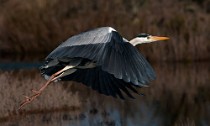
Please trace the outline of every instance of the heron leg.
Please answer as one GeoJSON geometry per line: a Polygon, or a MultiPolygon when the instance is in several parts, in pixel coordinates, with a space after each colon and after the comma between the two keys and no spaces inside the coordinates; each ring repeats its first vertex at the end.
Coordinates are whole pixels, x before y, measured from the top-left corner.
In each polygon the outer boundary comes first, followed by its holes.
{"type": "Polygon", "coordinates": [[[41,86],[42,87],[38,90],[37,91],[32,89],[32,92],[36,93],[35,94],[29,97],[30,96],[25,96],[25,100],[21,103],[18,109],[19,110],[24,106],[27,104],[31,103],[33,100],[37,98],[48,85],[52,83],[50,82],[52,82],[57,79],[58,79],[60,74],[61,74],[65,71],[69,69],[73,68],[73,66],[67,66],[65,67],[59,71],[55,73],[52,75],[51,76],[47,82],[41,86]]]}

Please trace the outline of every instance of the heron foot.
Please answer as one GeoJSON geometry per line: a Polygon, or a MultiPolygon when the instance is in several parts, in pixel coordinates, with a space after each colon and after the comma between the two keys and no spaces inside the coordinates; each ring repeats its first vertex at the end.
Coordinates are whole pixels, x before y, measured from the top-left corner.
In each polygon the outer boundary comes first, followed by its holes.
{"type": "Polygon", "coordinates": [[[32,101],[38,97],[41,93],[40,91],[36,91],[36,92],[33,91],[35,94],[29,97],[30,96],[25,96],[24,95],[25,99],[20,105],[18,109],[19,110],[24,106],[27,104],[31,103],[32,101]]]}

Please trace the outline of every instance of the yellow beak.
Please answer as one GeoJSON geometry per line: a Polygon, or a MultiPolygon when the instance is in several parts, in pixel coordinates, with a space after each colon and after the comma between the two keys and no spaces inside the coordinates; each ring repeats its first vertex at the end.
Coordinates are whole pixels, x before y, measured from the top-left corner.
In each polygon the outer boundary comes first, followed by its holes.
{"type": "Polygon", "coordinates": [[[162,37],[156,36],[152,36],[149,38],[153,41],[159,41],[168,40],[170,38],[166,37],[162,37]]]}

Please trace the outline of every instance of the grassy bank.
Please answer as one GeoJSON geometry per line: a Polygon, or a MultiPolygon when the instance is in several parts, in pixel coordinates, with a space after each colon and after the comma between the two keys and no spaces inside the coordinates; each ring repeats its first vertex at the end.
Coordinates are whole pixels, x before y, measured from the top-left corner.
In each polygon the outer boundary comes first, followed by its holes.
{"type": "Polygon", "coordinates": [[[142,32],[146,32],[155,35],[163,35],[171,37],[170,41],[153,44],[143,45],[138,47],[150,60],[173,61],[183,61],[206,60],[210,60],[210,44],[209,40],[210,26],[210,12],[209,8],[210,2],[209,0],[188,0],[180,1],[174,0],[170,1],[166,0],[159,1],[145,0],[133,0],[129,2],[125,0],[109,1],[98,1],[94,0],[90,1],[82,0],[61,0],[63,1],[55,0],[9,0],[5,1],[0,1],[0,40],[1,48],[0,46],[1,53],[18,53],[22,54],[27,53],[48,53],[54,49],[58,45],[69,37],[82,31],[102,26],[112,26],[117,30],[125,37],[129,39],[142,32]]]}

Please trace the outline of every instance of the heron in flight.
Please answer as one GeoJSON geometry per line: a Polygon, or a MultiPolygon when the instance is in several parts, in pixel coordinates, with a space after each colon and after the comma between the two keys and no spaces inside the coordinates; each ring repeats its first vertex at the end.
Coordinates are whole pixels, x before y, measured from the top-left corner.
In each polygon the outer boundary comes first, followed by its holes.
{"type": "Polygon", "coordinates": [[[64,42],[60,45],[47,56],[45,60],[45,64],[40,68],[42,74],[48,81],[42,85],[40,89],[36,91],[32,90],[35,94],[29,97],[27,96],[18,109],[31,102],[42,93],[45,88],[52,82],[60,80],[63,81],[71,81],[69,80],[80,82],[104,95],[109,95],[115,97],[121,97],[119,98],[124,99],[123,93],[132,98],[130,91],[137,93],[136,87],[146,87],[150,81],[155,79],[155,73],[152,67],[147,61],[142,54],[139,53],[135,46],[139,44],[152,42],[169,39],[168,37],[164,37],[154,36],[148,34],[142,33],[138,35],[133,39],[129,41],[121,36],[114,28],[110,27],[102,27],[87,31],[71,37],[64,42]]]}

